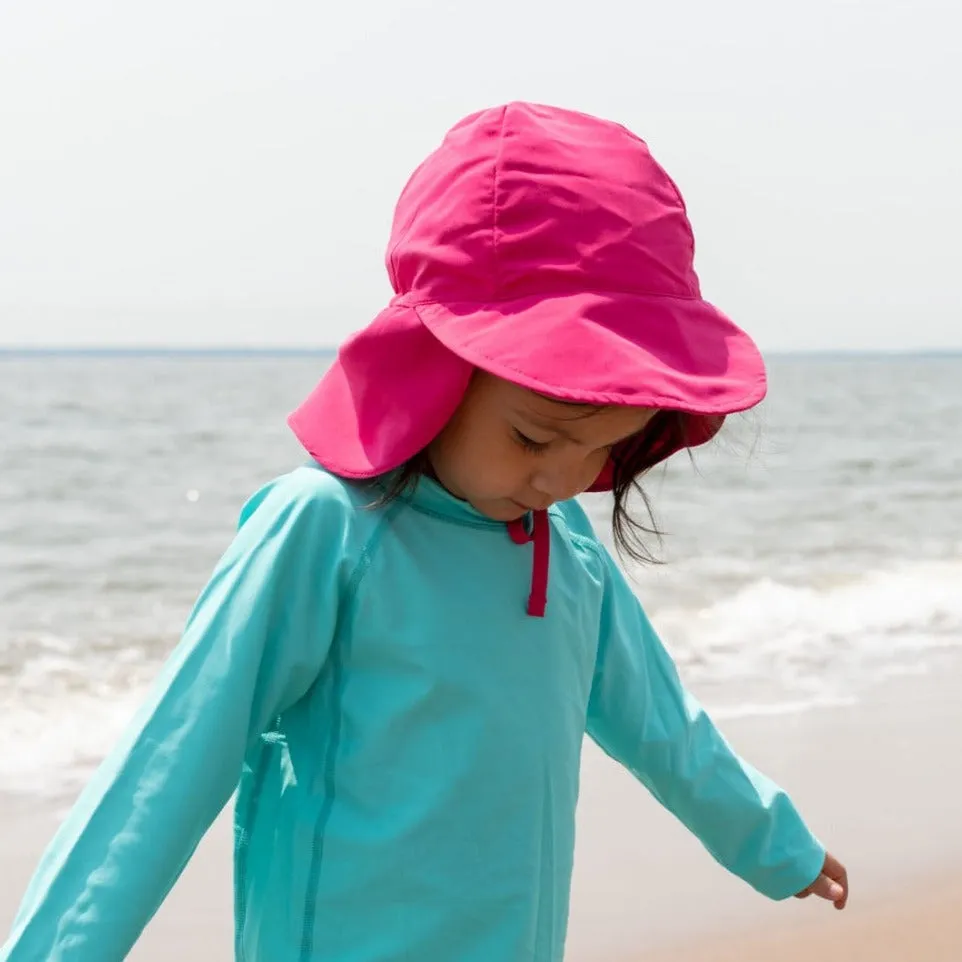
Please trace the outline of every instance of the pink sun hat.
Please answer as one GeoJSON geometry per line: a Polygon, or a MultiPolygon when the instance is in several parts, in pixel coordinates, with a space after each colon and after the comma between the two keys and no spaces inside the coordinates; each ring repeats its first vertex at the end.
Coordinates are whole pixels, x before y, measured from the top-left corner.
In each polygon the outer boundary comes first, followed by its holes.
{"type": "MultiPolygon", "coordinates": [[[[478,112],[460,121],[413,174],[397,203],[386,263],[395,296],[371,324],[345,342],[315,390],[289,418],[290,427],[313,458],[333,473],[350,478],[370,478],[395,469],[429,445],[461,402],[475,367],[554,399],[597,405],[632,405],[686,413],[685,447],[701,444],[716,434],[726,415],[754,407],[766,393],[765,363],[751,338],[702,297],[693,265],[694,239],[684,203],[676,185],[652,157],[646,144],[621,125],[573,111],[527,103],[513,103],[478,112]]],[[[611,487],[610,462],[593,489],[611,487]]],[[[665,445],[664,458],[678,449],[665,445]]]]}

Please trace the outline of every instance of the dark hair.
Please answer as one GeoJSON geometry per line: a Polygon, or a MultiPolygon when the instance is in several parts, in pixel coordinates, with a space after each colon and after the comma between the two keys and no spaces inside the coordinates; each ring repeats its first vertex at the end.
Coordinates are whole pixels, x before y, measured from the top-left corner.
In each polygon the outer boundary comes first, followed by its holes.
{"type": "MultiPolygon", "coordinates": [[[[674,411],[659,411],[640,433],[614,449],[611,456],[613,468],[612,491],[614,502],[612,517],[613,540],[620,555],[640,563],[661,563],[648,546],[648,539],[653,538],[660,542],[663,536],[657,525],[651,504],[641,484],[643,476],[668,454],[685,447],[687,435],[687,415],[674,411]],[[646,521],[635,517],[629,509],[629,502],[634,495],[640,499],[647,516],[646,521]]],[[[421,450],[392,474],[380,477],[381,492],[370,508],[381,508],[410,493],[422,475],[431,473],[427,450],[421,450]]],[[[601,408],[579,405],[586,417],[601,408]]]]}
{"type": "Polygon", "coordinates": [[[649,536],[661,543],[663,534],[657,525],[651,503],[641,483],[642,478],[668,455],[686,446],[688,416],[678,411],[659,411],[637,436],[613,449],[611,460],[613,465],[612,492],[614,503],[612,517],[613,539],[620,555],[640,563],[661,563],[660,559],[652,553],[647,542],[649,536]],[[634,516],[628,507],[632,496],[637,496],[644,506],[647,522],[634,516]]]}

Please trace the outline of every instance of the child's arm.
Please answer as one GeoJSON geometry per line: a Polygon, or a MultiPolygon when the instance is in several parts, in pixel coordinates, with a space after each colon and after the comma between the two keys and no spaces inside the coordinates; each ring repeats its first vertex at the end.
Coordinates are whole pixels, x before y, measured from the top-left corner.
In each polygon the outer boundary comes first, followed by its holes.
{"type": "Polygon", "coordinates": [[[588,732],[601,748],[632,772],[664,806],[683,822],[701,841],[718,862],[770,898],[781,899],[802,892],[819,877],[827,853],[809,831],[786,793],[734,753],[703,709],[682,686],[675,667],[620,570],[608,556],[606,593],[596,670],[589,710],[588,732]]]}
{"type": "Polygon", "coordinates": [[[124,958],[180,874],[207,828],[235,790],[248,746],[285,710],[304,695],[322,668],[334,629],[346,512],[297,471],[263,490],[246,508],[239,531],[194,608],[184,634],[145,705],[83,793],[45,853],[25,895],[8,942],[0,951],[1,962],[113,962],[124,958]]]}

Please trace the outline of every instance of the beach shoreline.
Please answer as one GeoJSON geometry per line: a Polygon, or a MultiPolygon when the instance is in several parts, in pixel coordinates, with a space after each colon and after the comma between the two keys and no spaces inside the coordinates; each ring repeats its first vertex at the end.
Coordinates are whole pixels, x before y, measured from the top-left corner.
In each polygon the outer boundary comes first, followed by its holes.
{"type": "MultiPolygon", "coordinates": [[[[957,800],[962,781],[958,731],[962,731],[962,663],[948,658],[941,670],[923,676],[894,679],[868,693],[860,704],[793,715],[726,721],[724,730],[740,753],[785,785],[817,834],[849,866],[853,901],[843,914],[816,899],[770,902],[718,867],[696,841],[624,772],[590,746],[586,752],[567,962],[721,962],[763,959],[790,962],[823,954],[849,962],[946,962],[962,958],[962,832],[957,823],[957,800]]],[[[129,958],[137,962],[156,962],[173,957],[216,962],[233,958],[230,810],[224,811],[129,958]]],[[[27,882],[64,806],[19,804],[0,802],[0,850],[5,871],[0,880],[0,932],[5,938],[27,882]]]]}

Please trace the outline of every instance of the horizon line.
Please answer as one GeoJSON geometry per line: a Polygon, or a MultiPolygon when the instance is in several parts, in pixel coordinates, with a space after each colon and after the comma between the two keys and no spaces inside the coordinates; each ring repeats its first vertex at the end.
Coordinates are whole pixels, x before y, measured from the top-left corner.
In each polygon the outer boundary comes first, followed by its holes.
{"type": "MultiPolygon", "coordinates": [[[[224,357],[235,356],[286,357],[335,355],[338,346],[308,345],[164,345],[130,346],[120,345],[0,345],[0,357],[31,356],[216,356],[224,357]]],[[[824,358],[941,357],[962,355],[962,346],[931,348],[787,348],[762,351],[763,355],[769,357],[799,357],[824,358]]]]}

